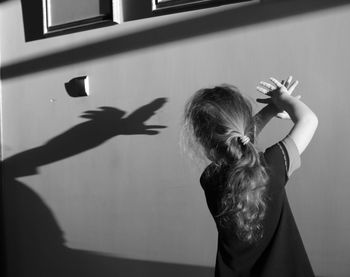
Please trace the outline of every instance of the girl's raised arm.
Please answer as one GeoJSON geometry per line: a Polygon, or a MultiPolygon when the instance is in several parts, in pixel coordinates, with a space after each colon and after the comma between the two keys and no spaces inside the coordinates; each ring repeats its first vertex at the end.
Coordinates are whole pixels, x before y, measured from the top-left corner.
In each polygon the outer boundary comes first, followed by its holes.
{"type": "MultiPolygon", "coordinates": [[[[282,119],[290,119],[290,117],[286,111],[280,110],[272,103],[270,103],[263,108],[254,116],[256,124],[255,136],[256,135],[257,137],[262,130],[273,117],[276,117],[282,119]]],[[[287,80],[281,82],[287,89],[289,94],[291,95],[297,86],[298,85],[298,81],[292,82],[292,76],[289,76],[287,80]]],[[[265,88],[259,87],[257,87],[257,90],[264,93],[265,94],[275,86],[272,86],[272,85],[265,82],[260,82],[260,84],[265,88]]],[[[297,96],[296,96],[299,100],[300,99],[301,95],[297,96]]]]}
{"type": "Polygon", "coordinates": [[[282,84],[274,78],[270,78],[272,84],[264,82],[259,83],[265,88],[258,87],[258,90],[266,95],[270,96],[270,98],[264,99],[257,99],[258,102],[270,104],[274,104],[277,109],[281,111],[286,111],[294,123],[294,125],[288,135],[291,139],[292,138],[296,145],[300,154],[305,150],[312,138],[318,125],[318,121],[317,117],[311,109],[305,104],[296,97],[291,96],[287,88],[282,84]]]}

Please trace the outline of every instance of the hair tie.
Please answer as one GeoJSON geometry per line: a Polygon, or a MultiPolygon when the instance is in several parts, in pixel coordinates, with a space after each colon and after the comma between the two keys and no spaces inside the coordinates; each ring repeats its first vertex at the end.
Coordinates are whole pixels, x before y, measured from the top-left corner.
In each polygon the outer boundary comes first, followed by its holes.
{"type": "Polygon", "coordinates": [[[239,138],[242,144],[245,145],[249,143],[250,142],[250,138],[248,136],[244,135],[239,138]]]}

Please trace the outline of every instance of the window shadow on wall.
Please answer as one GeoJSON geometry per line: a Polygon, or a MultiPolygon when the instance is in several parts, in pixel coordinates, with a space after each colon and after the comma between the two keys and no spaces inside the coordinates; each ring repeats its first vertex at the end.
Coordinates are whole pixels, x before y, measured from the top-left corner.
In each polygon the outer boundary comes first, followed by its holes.
{"type": "MultiPolygon", "coordinates": [[[[31,58],[11,64],[5,64],[1,69],[1,78],[4,80],[24,75],[40,72],[46,70],[97,59],[159,45],[192,38],[214,33],[220,31],[225,31],[244,26],[263,23],[268,21],[275,20],[344,5],[350,4],[350,1],[340,0],[298,0],[280,1],[272,0],[267,2],[236,8],[228,8],[224,10],[176,22],[165,24],[164,22],[157,26],[125,34],[97,42],[86,44],[63,51],[31,58]]],[[[25,26],[35,26],[35,22],[25,22],[25,26]]],[[[117,28],[122,26],[114,26],[117,28]]]]}
{"type": "Polygon", "coordinates": [[[43,145],[14,155],[4,160],[2,165],[4,176],[4,194],[6,242],[7,270],[7,276],[18,277],[22,276],[31,277],[45,276],[54,277],[75,277],[79,276],[90,277],[113,277],[117,276],[130,277],[143,276],[194,277],[198,276],[204,277],[212,275],[212,268],[193,266],[125,259],[94,252],[84,251],[69,248],[65,245],[64,232],[58,224],[54,214],[36,192],[16,178],[37,174],[39,167],[76,155],[96,147],[107,141],[119,135],[156,135],[167,126],[159,125],[148,125],[144,123],[153,116],[166,102],[166,98],[158,98],[127,115],[125,111],[112,107],[102,107],[98,109],[85,112],[81,117],[89,120],[71,128],[63,133],[53,138],[43,145]]]}

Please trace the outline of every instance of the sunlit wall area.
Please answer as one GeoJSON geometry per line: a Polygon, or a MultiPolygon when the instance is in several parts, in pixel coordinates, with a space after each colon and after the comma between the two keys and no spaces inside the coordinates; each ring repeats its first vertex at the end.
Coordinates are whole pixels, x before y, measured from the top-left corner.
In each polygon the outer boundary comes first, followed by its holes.
{"type": "MultiPolygon", "coordinates": [[[[350,134],[348,104],[350,100],[347,81],[350,70],[349,34],[350,6],[339,1],[269,1],[242,7],[228,6],[129,21],[122,24],[25,42],[21,0],[0,1],[1,84],[3,121],[3,185],[6,220],[8,224],[9,269],[13,276],[29,276],[25,273],[46,273],[53,269],[72,277],[77,272],[92,273],[94,268],[104,268],[104,276],[113,276],[119,268],[111,265],[119,259],[212,267],[215,261],[217,236],[214,223],[209,214],[199,180],[201,169],[181,153],[179,143],[183,107],[189,96],[200,88],[225,83],[236,84],[252,101],[259,96],[255,89],[257,83],[270,77],[285,78],[290,74],[300,81],[298,92],[319,117],[319,128],[313,141],[302,157],[302,165],[287,185],[290,203],[313,268],[318,276],[343,277],[350,275],[350,235],[348,168],[350,161],[346,145],[350,134]],[[65,90],[65,83],[77,76],[89,76],[90,95],[86,97],[70,97],[65,90]]],[[[291,126],[289,122],[275,119],[262,133],[259,144],[262,149],[283,137],[291,126]]],[[[254,104],[256,110],[262,106],[254,104]]]]}

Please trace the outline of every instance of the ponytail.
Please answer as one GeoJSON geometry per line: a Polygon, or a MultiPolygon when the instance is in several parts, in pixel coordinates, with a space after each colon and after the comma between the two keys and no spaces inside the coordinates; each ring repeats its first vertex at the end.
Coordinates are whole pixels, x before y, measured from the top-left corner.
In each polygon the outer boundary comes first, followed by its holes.
{"type": "MultiPolygon", "coordinates": [[[[195,93],[186,106],[184,121],[184,135],[190,138],[190,147],[196,150],[195,144],[199,147],[200,152],[217,166],[212,168],[224,176],[218,188],[220,196],[219,210],[216,216],[218,223],[224,228],[234,224],[237,236],[244,241],[253,242],[262,237],[263,233],[261,222],[265,215],[266,205],[264,199],[265,188],[268,177],[264,165],[260,159],[260,155],[253,143],[255,134],[255,121],[252,115],[252,107],[248,100],[242,96],[237,88],[232,86],[220,86],[210,89],[204,89],[195,93]]],[[[210,174],[214,172],[206,172],[210,174]]]]}
{"type": "Polygon", "coordinates": [[[252,242],[257,240],[263,236],[263,231],[261,222],[265,215],[266,205],[264,199],[265,184],[268,178],[265,168],[260,158],[260,154],[252,143],[243,144],[242,136],[235,139],[226,140],[230,143],[227,146],[227,155],[229,158],[220,166],[225,167],[226,176],[225,181],[221,189],[221,211],[217,216],[220,226],[225,227],[234,224],[236,225],[237,235],[241,240],[252,242]]]}

